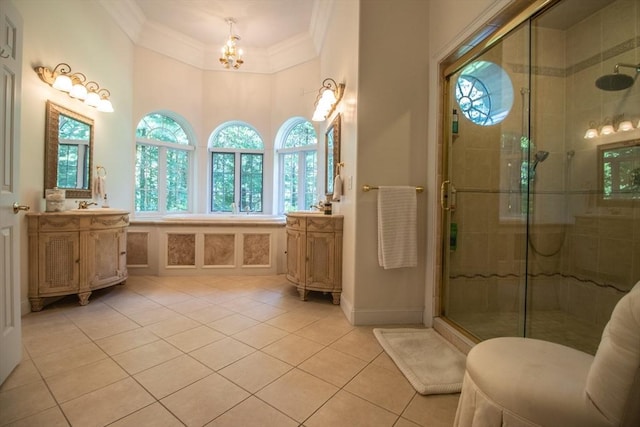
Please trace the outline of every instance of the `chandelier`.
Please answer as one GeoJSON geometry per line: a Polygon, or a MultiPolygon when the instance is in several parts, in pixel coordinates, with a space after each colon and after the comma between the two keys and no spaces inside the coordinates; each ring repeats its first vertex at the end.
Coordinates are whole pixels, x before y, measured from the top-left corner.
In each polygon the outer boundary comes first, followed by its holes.
{"type": "Polygon", "coordinates": [[[220,63],[227,69],[231,68],[238,69],[244,62],[242,58],[243,51],[237,47],[236,43],[241,38],[237,35],[233,34],[232,29],[233,24],[237,22],[231,17],[226,20],[229,25],[229,36],[227,41],[221,49],[222,55],[219,59],[220,63]]]}

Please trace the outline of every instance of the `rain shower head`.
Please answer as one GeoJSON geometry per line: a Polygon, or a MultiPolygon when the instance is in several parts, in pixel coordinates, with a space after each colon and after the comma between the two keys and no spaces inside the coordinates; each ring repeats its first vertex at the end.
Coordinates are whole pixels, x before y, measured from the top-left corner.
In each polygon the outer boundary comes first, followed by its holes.
{"type": "Polygon", "coordinates": [[[630,87],[634,84],[635,78],[626,74],[619,74],[619,67],[635,68],[636,73],[640,73],[640,64],[636,65],[630,64],[616,64],[614,68],[614,73],[602,76],[597,79],[595,83],[599,89],[607,91],[617,91],[626,89],[630,87]]]}

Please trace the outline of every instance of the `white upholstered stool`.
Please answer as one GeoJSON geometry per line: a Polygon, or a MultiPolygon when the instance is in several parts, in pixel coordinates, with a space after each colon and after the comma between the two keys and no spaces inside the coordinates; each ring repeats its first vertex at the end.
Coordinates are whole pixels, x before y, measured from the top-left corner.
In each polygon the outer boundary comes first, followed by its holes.
{"type": "Polygon", "coordinates": [[[618,302],[606,327],[595,356],[562,345],[534,339],[509,337],[491,339],[478,344],[468,353],[464,379],[454,425],[458,427],[547,426],[570,427],[611,426],[640,427],[640,282],[618,302]]]}

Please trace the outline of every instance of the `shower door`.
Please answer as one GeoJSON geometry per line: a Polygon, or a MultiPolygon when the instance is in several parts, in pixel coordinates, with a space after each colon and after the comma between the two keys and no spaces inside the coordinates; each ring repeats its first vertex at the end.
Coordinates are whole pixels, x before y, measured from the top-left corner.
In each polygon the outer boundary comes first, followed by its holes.
{"type": "Polygon", "coordinates": [[[447,236],[443,250],[444,274],[442,313],[445,318],[480,340],[498,336],[524,336],[525,321],[524,310],[526,302],[526,252],[527,214],[530,208],[529,192],[530,156],[537,151],[529,136],[529,26],[524,24],[514,30],[488,51],[466,64],[447,79],[450,122],[446,155],[445,180],[442,186],[444,217],[443,231],[447,236]]]}
{"type": "Polygon", "coordinates": [[[444,140],[442,203],[444,211],[443,222],[441,316],[478,340],[499,336],[524,336],[556,342],[593,354],[616,302],[640,280],[640,70],[640,0],[601,0],[590,2],[563,0],[548,5],[516,26],[499,41],[446,75],[445,103],[449,118],[444,140]]]}

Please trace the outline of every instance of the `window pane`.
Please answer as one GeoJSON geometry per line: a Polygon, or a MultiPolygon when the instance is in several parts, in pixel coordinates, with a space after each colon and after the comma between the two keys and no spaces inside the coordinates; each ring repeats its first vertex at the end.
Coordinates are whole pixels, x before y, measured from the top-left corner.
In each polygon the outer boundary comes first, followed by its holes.
{"type": "Polygon", "coordinates": [[[189,156],[187,151],[181,150],[167,149],[167,179],[166,184],[167,192],[166,207],[167,211],[184,211],[188,210],[188,185],[189,163],[189,156]]]}
{"type": "Polygon", "coordinates": [[[141,144],[136,145],[136,174],[135,178],[136,182],[135,205],[136,211],[158,211],[158,172],[159,148],[141,144]]]}
{"type": "Polygon", "coordinates": [[[77,178],[78,164],[79,159],[78,145],[63,144],[59,144],[58,149],[58,163],[57,186],[60,188],[78,188],[77,178]]]}
{"type": "Polygon", "coordinates": [[[303,147],[309,145],[317,144],[317,138],[315,130],[311,122],[306,121],[299,123],[292,128],[287,135],[283,144],[283,148],[303,147]]]}
{"type": "Polygon", "coordinates": [[[213,152],[212,155],[211,195],[211,212],[231,212],[235,194],[235,153],[219,153],[213,152]]]}
{"type": "Polygon", "coordinates": [[[240,209],[243,211],[258,212],[262,212],[262,182],[263,158],[262,154],[255,154],[241,153],[241,162],[240,185],[241,189],[240,198],[240,209]]]}
{"type": "Polygon", "coordinates": [[[304,205],[300,208],[305,210],[315,204],[318,192],[317,189],[317,151],[308,151],[304,153],[305,157],[305,179],[304,183],[305,198],[304,205]]]}
{"type": "Polygon", "coordinates": [[[282,154],[283,174],[283,192],[284,212],[287,212],[298,209],[298,153],[282,154]]]}
{"type": "Polygon", "coordinates": [[[229,125],[219,131],[212,142],[213,147],[223,148],[244,149],[257,149],[262,150],[264,147],[262,140],[256,131],[252,128],[246,125],[239,125],[229,125]]]}
{"type": "Polygon", "coordinates": [[[181,125],[171,118],[162,114],[154,113],[146,116],[140,121],[136,130],[136,137],[166,142],[188,145],[189,141],[185,132],[181,125]]]}

